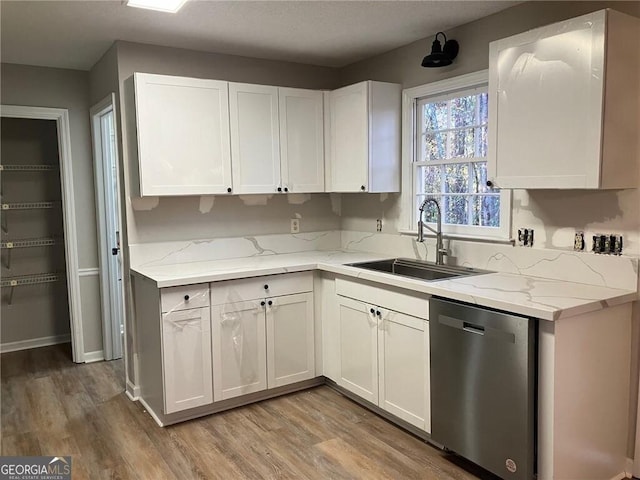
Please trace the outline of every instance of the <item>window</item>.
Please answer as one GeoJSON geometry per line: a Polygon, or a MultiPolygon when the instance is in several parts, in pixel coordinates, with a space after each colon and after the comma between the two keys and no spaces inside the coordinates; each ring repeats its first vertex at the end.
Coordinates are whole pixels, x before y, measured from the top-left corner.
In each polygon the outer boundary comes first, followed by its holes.
{"type": "MultiPolygon", "coordinates": [[[[406,207],[411,216],[408,225],[411,231],[416,231],[420,206],[427,197],[437,198],[442,214],[443,231],[448,233],[487,237],[508,237],[510,220],[510,197],[508,193],[487,187],[487,147],[488,101],[486,72],[480,72],[411,89],[405,91],[404,121],[412,127],[405,134],[405,178],[409,177],[411,185],[404,184],[403,192],[410,190],[412,195],[402,194],[411,205],[406,207]]],[[[429,223],[436,221],[436,207],[429,203],[425,209],[424,220],[429,223]]]]}

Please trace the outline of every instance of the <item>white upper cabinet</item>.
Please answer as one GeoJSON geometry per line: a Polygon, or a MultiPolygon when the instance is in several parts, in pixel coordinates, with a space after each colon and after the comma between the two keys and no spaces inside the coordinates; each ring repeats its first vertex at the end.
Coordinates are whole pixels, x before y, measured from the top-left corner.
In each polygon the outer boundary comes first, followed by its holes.
{"type": "Polygon", "coordinates": [[[289,88],[279,88],[279,101],[281,172],[283,191],[294,193],[303,193],[324,192],[324,155],[323,94],[319,91],[289,88]]]}
{"type": "Polygon", "coordinates": [[[400,188],[400,147],[401,85],[370,81],[366,81],[326,93],[325,108],[325,121],[327,153],[326,164],[326,191],[335,192],[398,192],[400,188]]]}
{"type": "Polygon", "coordinates": [[[231,163],[229,133],[228,82],[150,74],[134,73],[138,149],[138,159],[141,196],[188,195],[198,195],[228,193],[231,183],[231,163]]]}
{"type": "Polygon", "coordinates": [[[637,100],[640,95],[640,57],[631,45],[637,46],[640,35],[639,20],[610,10],[603,10],[490,43],[488,178],[499,188],[543,189],[548,188],[625,188],[638,186],[640,111],[637,100]]]}
{"type": "Polygon", "coordinates": [[[233,165],[233,191],[237,194],[268,193],[275,193],[281,188],[279,124],[278,105],[278,88],[269,86],[229,83],[230,102],[231,142],[233,165]]]}

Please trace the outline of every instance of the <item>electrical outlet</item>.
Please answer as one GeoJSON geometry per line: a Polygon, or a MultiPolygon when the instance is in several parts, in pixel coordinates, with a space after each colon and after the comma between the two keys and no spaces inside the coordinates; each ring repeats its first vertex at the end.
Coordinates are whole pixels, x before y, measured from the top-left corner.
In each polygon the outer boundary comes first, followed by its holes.
{"type": "Polygon", "coordinates": [[[576,231],[574,237],[574,250],[577,251],[583,251],[585,248],[585,243],[584,232],[582,231],[576,231]]]}
{"type": "Polygon", "coordinates": [[[377,219],[376,222],[376,231],[378,232],[382,232],[382,219],[377,219]]]}
{"type": "Polygon", "coordinates": [[[300,231],[300,220],[296,218],[292,218],[294,219],[291,219],[291,229],[290,227],[291,233],[299,233],[300,231]]]}
{"type": "Polygon", "coordinates": [[[532,247],[534,239],[534,230],[529,228],[519,228],[518,231],[518,246],[525,246],[532,247]]]}

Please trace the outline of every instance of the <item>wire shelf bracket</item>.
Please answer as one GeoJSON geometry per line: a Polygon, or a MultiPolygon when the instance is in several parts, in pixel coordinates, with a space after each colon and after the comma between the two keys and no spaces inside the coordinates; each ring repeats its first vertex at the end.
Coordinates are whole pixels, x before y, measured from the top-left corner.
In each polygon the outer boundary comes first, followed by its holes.
{"type": "Polygon", "coordinates": [[[28,275],[23,276],[7,277],[3,278],[0,282],[0,287],[5,288],[10,288],[7,305],[11,305],[15,288],[21,286],[28,286],[56,282],[60,279],[60,275],[57,273],[44,273],[40,274],[28,275]]]}

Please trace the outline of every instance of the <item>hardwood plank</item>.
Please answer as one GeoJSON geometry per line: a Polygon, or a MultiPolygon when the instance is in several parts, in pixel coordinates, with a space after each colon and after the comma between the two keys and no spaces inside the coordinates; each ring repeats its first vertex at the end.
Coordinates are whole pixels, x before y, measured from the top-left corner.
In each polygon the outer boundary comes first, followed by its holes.
{"type": "Polygon", "coordinates": [[[13,435],[2,435],[2,455],[7,456],[36,456],[42,454],[36,434],[28,432],[26,433],[21,433],[13,435]]]}

